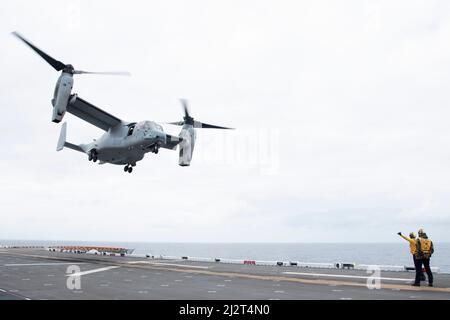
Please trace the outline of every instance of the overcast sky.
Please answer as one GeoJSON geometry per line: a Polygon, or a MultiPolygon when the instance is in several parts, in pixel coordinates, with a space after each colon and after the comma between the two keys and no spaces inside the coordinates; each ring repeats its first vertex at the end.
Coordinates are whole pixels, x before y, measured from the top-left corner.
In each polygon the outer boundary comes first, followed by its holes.
{"type": "MultiPolygon", "coordinates": [[[[229,1],[13,1],[7,0],[0,3],[0,101],[2,125],[0,167],[0,239],[220,242],[398,242],[396,231],[409,232],[423,226],[434,241],[450,241],[450,1],[361,1],[229,1]],[[178,167],[178,153],[163,149],[158,155],[148,154],[132,174],[125,174],[121,166],[92,164],[85,155],[67,149],[55,152],[60,126],[51,122],[51,100],[58,73],[9,33],[16,30],[51,55],[82,70],[129,70],[133,77],[76,76],[73,93],[124,120],[180,121],[182,114],[178,98],[189,98],[192,115],[199,121],[236,127],[235,131],[200,130],[191,167],[178,167]]],[[[75,143],[88,142],[102,134],[101,130],[67,113],[68,141],[75,143]]],[[[163,126],[167,132],[178,135],[179,127],[163,126]]]]}

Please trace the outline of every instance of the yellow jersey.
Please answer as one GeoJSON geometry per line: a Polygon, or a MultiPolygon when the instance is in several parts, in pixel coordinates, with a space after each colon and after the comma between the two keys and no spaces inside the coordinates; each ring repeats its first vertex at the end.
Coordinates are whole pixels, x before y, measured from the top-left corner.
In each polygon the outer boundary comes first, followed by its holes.
{"type": "Polygon", "coordinates": [[[402,238],[409,242],[410,247],[410,251],[412,255],[415,255],[416,253],[417,248],[416,247],[416,239],[412,239],[407,237],[403,235],[401,235],[402,238]]]}

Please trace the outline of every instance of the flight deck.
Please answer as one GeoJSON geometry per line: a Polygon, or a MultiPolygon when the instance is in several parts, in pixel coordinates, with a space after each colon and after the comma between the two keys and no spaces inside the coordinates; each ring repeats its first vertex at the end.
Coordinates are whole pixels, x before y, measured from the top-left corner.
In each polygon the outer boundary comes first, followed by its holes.
{"type": "Polygon", "coordinates": [[[87,254],[57,252],[36,248],[0,248],[0,300],[18,299],[22,300],[93,299],[139,299],[208,300],[212,299],[235,300],[253,299],[260,300],[315,299],[352,300],[365,299],[402,300],[427,299],[450,299],[450,274],[435,273],[435,287],[429,287],[423,282],[421,287],[411,287],[415,272],[399,271],[383,271],[377,276],[381,284],[381,289],[368,289],[367,280],[372,275],[365,270],[305,267],[292,265],[261,265],[214,262],[192,261],[186,258],[170,259],[131,256],[87,254]]]}

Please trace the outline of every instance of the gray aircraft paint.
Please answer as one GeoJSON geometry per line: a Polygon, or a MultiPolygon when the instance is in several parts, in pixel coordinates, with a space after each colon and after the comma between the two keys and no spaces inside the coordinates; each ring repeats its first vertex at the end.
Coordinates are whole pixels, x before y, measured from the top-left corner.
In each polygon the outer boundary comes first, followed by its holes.
{"type": "Polygon", "coordinates": [[[63,72],[59,78],[55,87],[54,97],[52,100],[53,109],[52,122],[59,123],[62,119],[66,111],[66,107],[69,101],[70,96],[73,85],[73,75],[68,73],[63,72]]]}

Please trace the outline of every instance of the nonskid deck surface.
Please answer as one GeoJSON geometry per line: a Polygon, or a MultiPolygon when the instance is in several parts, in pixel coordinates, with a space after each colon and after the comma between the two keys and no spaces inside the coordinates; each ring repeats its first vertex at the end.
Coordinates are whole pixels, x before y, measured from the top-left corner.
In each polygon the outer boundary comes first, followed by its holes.
{"type": "Polygon", "coordinates": [[[381,289],[368,289],[367,278],[373,274],[358,270],[306,268],[291,266],[271,266],[243,265],[208,262],[196,262],[188,260],[167,260],[131,257],[106,256],[52,252],[36,249],[0,249],[0,299],[183,299],[220,299],[229,300],[252,299],[387,299],[450,299],[450,274],[435,274],[435,288],[428,288],[424,282],[420,288],[409,286],[415,274],[411,272],[394,272],[380,271],[381,289]],[[79,272],[79,288],[74,281],[77,277],[68,277],[68,267],[74,272],[79,272]]]}

